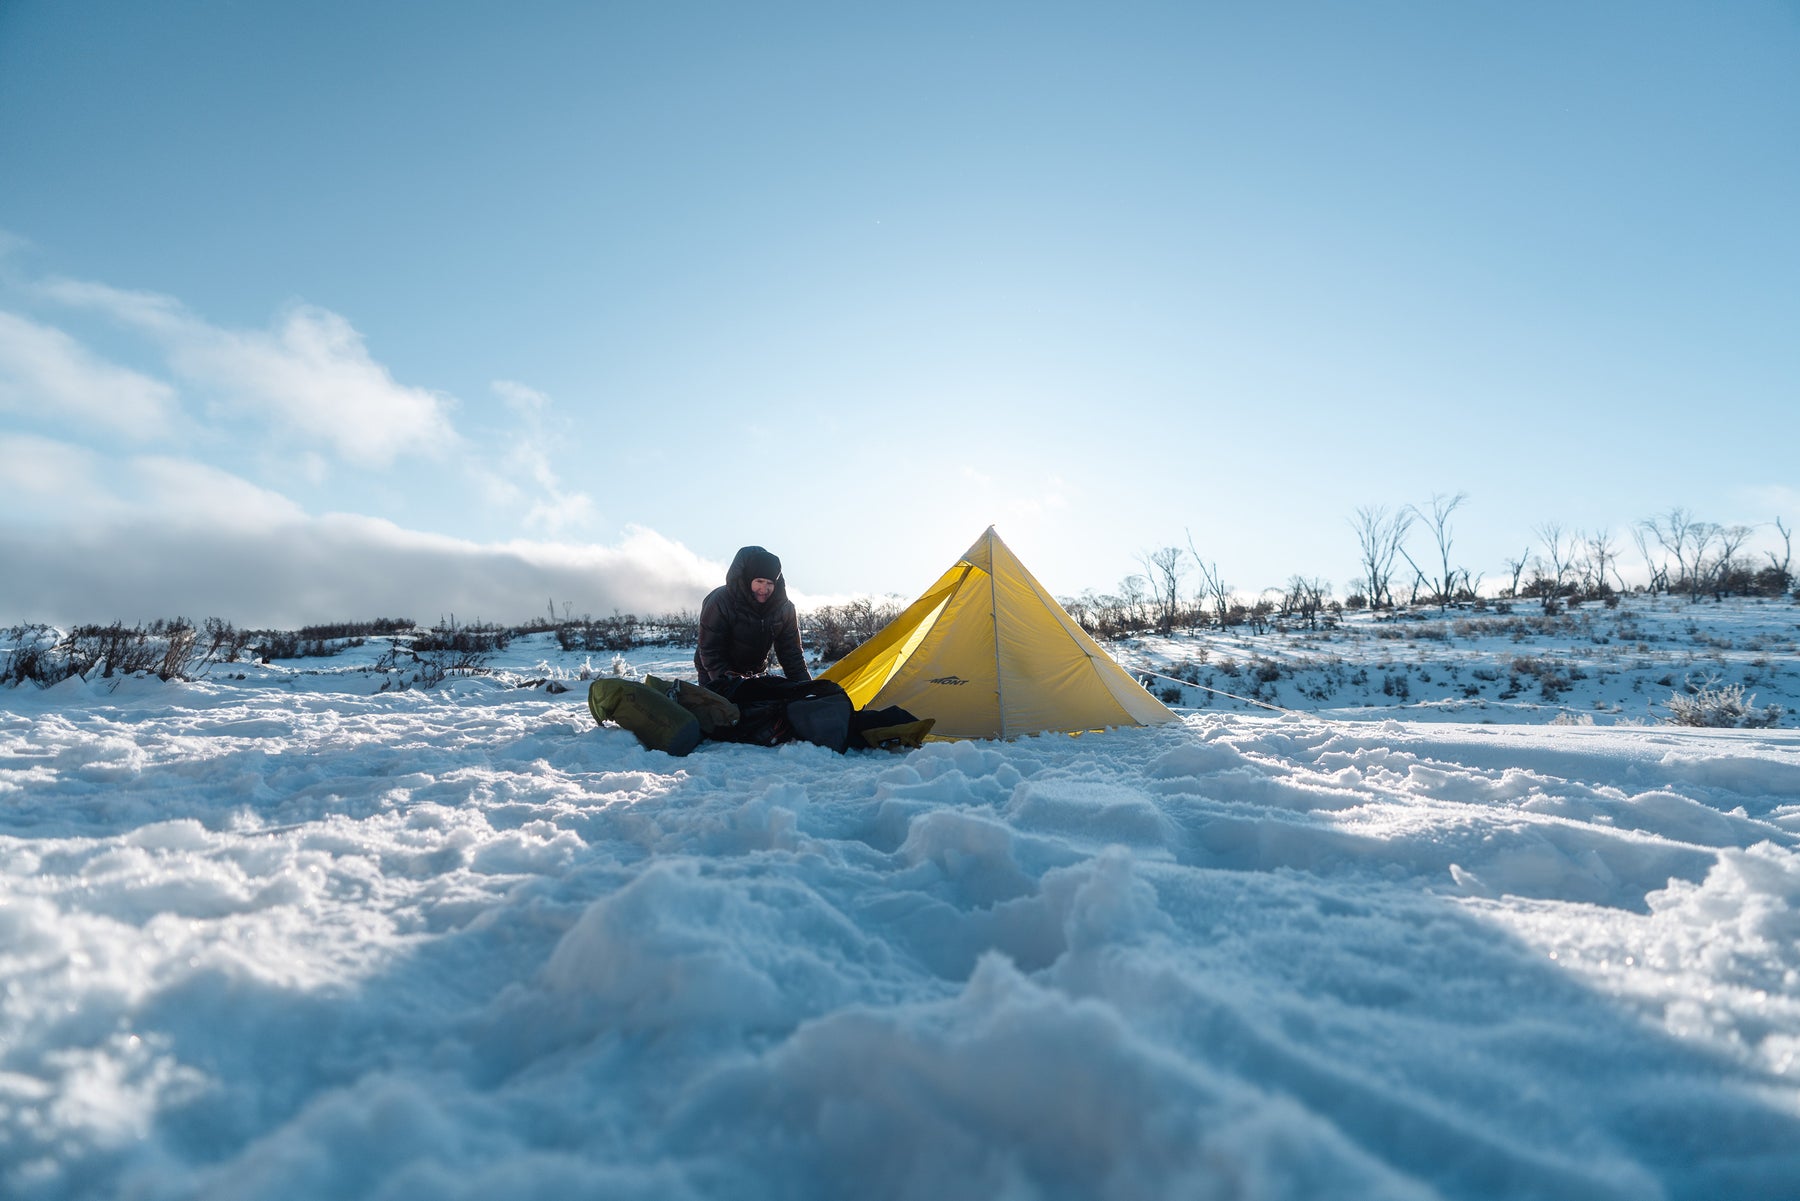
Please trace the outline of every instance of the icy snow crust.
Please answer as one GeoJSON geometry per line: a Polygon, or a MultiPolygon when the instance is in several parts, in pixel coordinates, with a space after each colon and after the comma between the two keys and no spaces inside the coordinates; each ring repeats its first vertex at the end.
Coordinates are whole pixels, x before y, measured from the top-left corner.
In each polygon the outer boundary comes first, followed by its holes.
{"type": "MultiPolygon", "coordinates": [[[[677,761],[589,720],[579,686],[555,695],[503,675],[373,694],[369,675],[287,666],[183,685],[129,679],[0,692],[0,1194],[10,1198],[1497,1198],[1791,1198],[1800,1167],[1800,732],[1462,724],[1196,712],[1180,726],[854,754],[709,744],[677,761]]],[[[631,668],[679,670],[676,651],[631,668]]]]}

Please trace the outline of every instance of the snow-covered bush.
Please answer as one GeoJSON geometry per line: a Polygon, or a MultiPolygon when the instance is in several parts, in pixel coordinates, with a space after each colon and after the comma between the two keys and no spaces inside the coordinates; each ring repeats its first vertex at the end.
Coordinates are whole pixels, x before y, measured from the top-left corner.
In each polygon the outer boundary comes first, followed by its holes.
{"type": "Polygon", "coordinates": [[[1746,695],[1741,683],[1721,684],[1714,678],[1696,688],[1692,695],[1674,692],[1664,706],[1668,713],[1664,724],[1703,727],[1726,728],[1762,728],[1774,726],[1784,713],[1783,706],[1772,704],[1757,708],[1755,704],[1755,694],[1746,695]]]}
{"type": "Polygon", "coordinates": [[[64,680],[77,671],[67,654],[57,654],[62,635],[58,631],[43,623],[14,626],[6,632],[7,645],[0,647],[0,685],[17,685],[29,681],[45,686],[64,680]]]}
{"type": "Polygon", "coordinates": [[[63,635],[47,625],[18,626],[7,632],[11,642],[0,670],[0,683],[19,684],[29,680],[45,687],[77,675],[87,679],[96,670],[101,678],[152,675],[165,681],[194,679],[212,659],[212,651],[202,651],[196,627],[184,618],[175,618],[126,627],[121,621],[106,626],[84,624],[63,635]]]}

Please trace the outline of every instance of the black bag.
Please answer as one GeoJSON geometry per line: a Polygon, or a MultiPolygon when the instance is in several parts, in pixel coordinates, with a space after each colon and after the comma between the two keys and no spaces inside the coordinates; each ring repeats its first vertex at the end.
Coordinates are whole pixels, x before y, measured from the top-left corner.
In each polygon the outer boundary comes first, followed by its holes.
{"type": "Polygon", "coordinates": [[[734,681],[726,694],[741,712],[737,725],[717,732],[714,736],[726,740],[771,745],[798,739],[821,745],[841,753],[850,745],[854,707],[841,685],[823,680],[792,682],[780,677],[760,676],[734,681]]]}
{"type": "Polygon", "coordinates": [[[901,750],[920,746],[934,724],[933,718],[921,720],[900,706],[858,711],[841,686],[825,679],[794,683],[781,677],[758,676],[718,682],[717,689],[739,708],[738,723],[712,731],[711,738],[769,746],[796,740],[808,741],[842,753],[851,748],[901,750]]]}
{"type": "Polygon", "coordinates": [[[854,707],[849,697],[839,685],[823,680],[825,687],[814,694],[788,701],[786,717],[797,738],[827,747],[839,753],[845,752],[849,744],[854,707]]]}
{"type": "Polygon", "coordinates": [[[738,704],[740,719],[731,725],[717,728],[712,735],[715,740],[766,746],[777,745],[792,739],[792,730],[785,718],[786,702],[771,700],[738,704]]]}

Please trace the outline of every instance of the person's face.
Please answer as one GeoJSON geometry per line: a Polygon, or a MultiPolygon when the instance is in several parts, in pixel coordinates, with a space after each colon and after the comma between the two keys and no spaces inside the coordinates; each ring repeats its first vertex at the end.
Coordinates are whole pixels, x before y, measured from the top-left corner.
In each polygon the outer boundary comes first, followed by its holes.
{"type": "Polygon", "coordinates": [[[773,580],[758,577],[752,580],[750,584],[751,591],[758,603],[766,603],[772,595],[776,586],[773,580]]]}

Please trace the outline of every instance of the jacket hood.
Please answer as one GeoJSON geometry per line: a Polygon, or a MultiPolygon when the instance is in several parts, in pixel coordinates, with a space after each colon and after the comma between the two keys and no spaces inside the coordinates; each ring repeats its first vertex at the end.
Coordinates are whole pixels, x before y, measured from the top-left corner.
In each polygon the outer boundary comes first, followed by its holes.
{"type": "Polygon", "coordinates": [[[727,572],[726,583],[733,590],[754,601],[750,588],[751,581],[758,578],[772,579],[778,585],[770,603],[786,599],[785,583],[781,574],[781,563],[779,557],[760,546],[746,546],[739,549],[727,572]]]}

